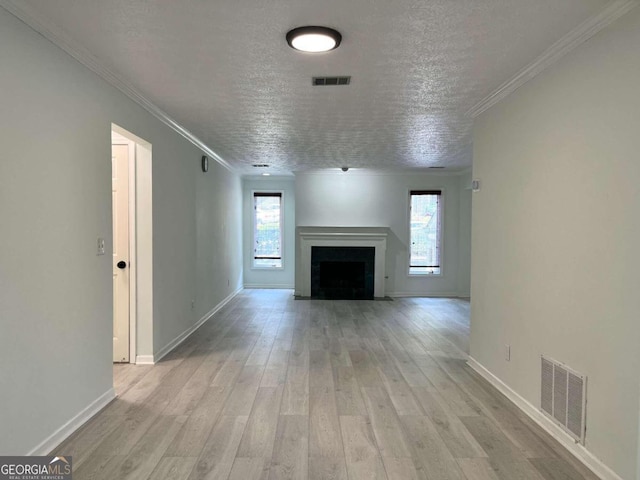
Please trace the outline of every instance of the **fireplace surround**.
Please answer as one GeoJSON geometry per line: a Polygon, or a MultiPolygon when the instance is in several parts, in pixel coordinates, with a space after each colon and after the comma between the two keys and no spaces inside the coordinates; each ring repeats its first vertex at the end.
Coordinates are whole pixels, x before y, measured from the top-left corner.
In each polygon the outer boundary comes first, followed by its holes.
{"type": "MultiPolygon", "coordinates": [[[[338,251],[338,258],[325,258],[325,262],[334,264],[323,267],[329,270],[339,268],[353,267],[353,272],[342,272],[343,282],[333,282],[334,293],[339,293],[340,289],[354,289],[349,284],[362,275],[369,278],[365,288],[373,282],[373,298],[383,298],[385,294],[385,266],[386,244],[388,231],[387,227],[298,227],[299,265],[297,272],[298,278],[296,295],[303,297],[315,297],[312,293],[312,254],[314,247],[334,247],[334,253],[338,251]],[[335,263],[366,263],[361,256],[365,250],[361,249],[369,249],[373,254],[372,265],[365,267],[365,273],[357,272],[363,266],[349,265],[335,265],[335,263]],[[342,248],[352,248],[355,250],[339,250],[342,248]]],[[[315,298],[328,298],[325,292],[324,297],[316,293],[315,298]]],[[[372,298],[369,292],[365,298],[372,298]]]]}

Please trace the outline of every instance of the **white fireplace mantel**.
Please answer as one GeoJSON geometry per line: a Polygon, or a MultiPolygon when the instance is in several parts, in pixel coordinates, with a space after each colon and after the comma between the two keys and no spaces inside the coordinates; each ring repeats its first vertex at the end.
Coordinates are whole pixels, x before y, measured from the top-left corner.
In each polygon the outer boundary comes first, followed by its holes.
{"type": "Polygon", "coordinates": [[[311,297],[311,255],[312,247],[375,247],[374,283],[374,298],[381,298],[385,297],[385,262],[387,235],[388,228],[380,227],[298,227],[298,233],[300,249],[301,297],[311,297]]]}

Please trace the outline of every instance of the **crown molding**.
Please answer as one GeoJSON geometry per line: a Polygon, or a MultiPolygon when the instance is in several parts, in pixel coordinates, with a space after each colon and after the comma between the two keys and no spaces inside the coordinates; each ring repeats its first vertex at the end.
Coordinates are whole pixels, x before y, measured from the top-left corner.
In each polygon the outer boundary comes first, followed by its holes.
{"type": "Polygon", "coordinates": [[[602,10],[597,14],[593,16],[564,36],[550,47],[531,63],[518,72],[514,77],[504,83],[466,112],[467,116],[474,118],[505,98],[570,52],[609,25],[630,11],[639,4],[640,0],[613,0],[602,10]]]}
{"type": "Polygon", "coordinates": [[[340,168],[329,168],[321,169],[301,170],[293,172],[296,177],[302,176],[319,175],[352,176],[418,176],[447,177],[460,176],[470,172],[473,168],[469,166],[461,169],[449,170],[410,169],[378,169],[350,168],[348,172],[342,172],[340,168]]]}
{"type": "Polygon", "coordinates": [[[75,41],[59,27],[32,8],[24,3],[19,6],[12,0],[0,0],[0,6],[75,59],[139,105],[156,118],[176,132],[232,173],[236,173],[235,169],[226,161],[201,140],[176,121],[130,84],[105,66],[90,52],[75,41]]]}
{"type": "Polygon", "coordinates": [[[267,182],[272,181],[291,181],[295,180],[295,176],[292,174],[272,174],[268,176],[264,176],[260,174],[241,174],[241,178],[244,180],[253,181],[263,181],[267,182]]]}

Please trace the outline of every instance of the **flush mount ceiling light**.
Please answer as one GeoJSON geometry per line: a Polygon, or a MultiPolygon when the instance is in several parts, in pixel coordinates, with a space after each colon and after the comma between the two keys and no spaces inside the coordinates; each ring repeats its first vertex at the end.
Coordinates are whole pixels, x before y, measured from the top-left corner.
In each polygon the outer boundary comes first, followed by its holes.
{"type": "Polygon", "coordinates": [[[316,26],[306,26],[293,29],[287,33],[286,38],[289,45],[296,50],[304,52],[315,53],[326,52],[335,49],[340,45],[342,38],[341,34],[337,31],[328,27],[316,26]]]}

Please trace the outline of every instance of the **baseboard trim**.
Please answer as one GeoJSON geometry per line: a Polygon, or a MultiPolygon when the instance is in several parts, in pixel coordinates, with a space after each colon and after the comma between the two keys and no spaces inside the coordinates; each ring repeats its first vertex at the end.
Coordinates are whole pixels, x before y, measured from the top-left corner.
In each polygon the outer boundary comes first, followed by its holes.
{"type": "Polygon", "coordinates": [[[569,436],[528,401],[521,396],[471,356],[469,356],[467,362],[470,367],[504,395],[537,424],[548,433],[571,453],[575,457],[595,474],[603,480],[623,480],[618,475],[592,453],[582,445],[575,443],[574,439],[569,436]]]}
{"type": "Polygon", "coordinates": [[[290,290],[294,289],[294,285],[284,284],[244,284],[244,289],[281,289],[290,290]]]}
{"type": "Polygon", "coordinates": [[[26,454],[28,456],[44,456],[48,455],[59,445],[72,434],[112,401],[116,396],[114,388],[112,387],[82,410],[76,415],[64,424],[48,437],[26,454]]]}
{"type": "Polygon", "coordinates": [[[154,363],[154,356],[152,355],[137,355],[135,361],[136,365],[153,365],[154,363]]]}
{"type": "Polygon", "coordinates": [[[421,292],[423,293],[405,292],[392,292],[385,295],[394,298],[418,298],[422,297],[433,298],[457,298],[460,296],[456,293],[427,293],[421,292]]]}
{"type": "Polygon", "coordinates": [[[152,356],[152,363],[154,364],[160,361],[165,356],[173,350],[184,341],[201,326],[226,305],[245,288],[241,287],[233,292],[219,303],[192,326],[179,335],[160,350],[152,356]]]}

